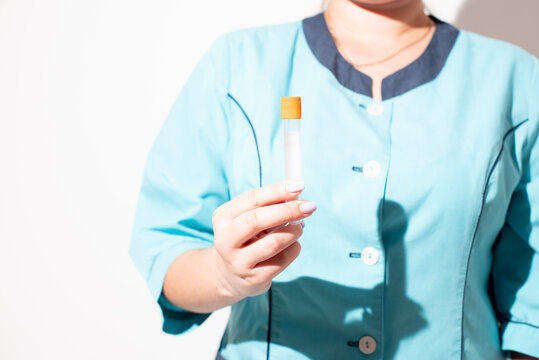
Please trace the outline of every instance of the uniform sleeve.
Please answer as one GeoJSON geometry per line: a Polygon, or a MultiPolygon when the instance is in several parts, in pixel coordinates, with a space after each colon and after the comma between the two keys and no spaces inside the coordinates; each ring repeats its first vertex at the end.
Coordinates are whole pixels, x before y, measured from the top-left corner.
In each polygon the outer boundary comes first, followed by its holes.
{"type": "Polygon", "coordinates": [[[538,62],[535,58],[535,69],[532,76],[532,86],[530,92],[530,110],[527,124],[528,134],[523,161],[521,181],[512,196],[506,219],[506,223],[500,235],[499,242],[495,250],[494,257],[492,279],[496,305],[500,317],[502,350],[515,351],[539,358],[539,142],[538,138],[539,126],[539,83],[538,62]]]}
{"type": "Polygon", "coordinates": [[[171,263],[181,254],[192,249],[213,246],[212,213],[219,205],[229,200],[229,196],[222,156],[225,152],[229,140],[225,109],[228,83],[228,53],[225,36],[220,36],[205,53],[180,92],[150,150],[146,162],[136,210],[129,253],[138,270],[146,280],[151,294],[161,308],[163,319],[163,331],[172,334],[184,333],[195,329],[211,315],[195,313],[176,307],[161,294],[165,275],[171,263]]]}

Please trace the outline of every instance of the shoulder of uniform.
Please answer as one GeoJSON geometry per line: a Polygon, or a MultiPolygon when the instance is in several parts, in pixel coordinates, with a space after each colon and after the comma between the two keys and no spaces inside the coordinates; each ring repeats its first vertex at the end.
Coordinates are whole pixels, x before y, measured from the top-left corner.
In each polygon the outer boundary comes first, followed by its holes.
{"type": "Polygon", "coordinates": [[[527,72],[532,70],[535,66],[537,58],[526,50],[519,46],[513,43],[467,30],[460,29],[460,34],[472,47],[475,53],[481,55],[486,59],[492,59],[498,61],[502,61],[517,65],[518,68],[527,72]]]}
{"type": "Polygon", "coordinates": [[[283,40],[283,38],[294,36],[301,27],[302,20],[298,20],[289,22],[244,28],[225,33],[224,35],[232,46],[239,44],[252,43],[262,44],[267,42],[283,40]]]}
{"type": "Polygon", "coordinates": [[[255,78],[273,76],[284,71],[295,50],[298,37],[302,34],[302,20],[290,22],[246,28],[225,33],[221,37],[226,43],[230,76],[233,82],[245,84],[248,78],[255,78]]]}

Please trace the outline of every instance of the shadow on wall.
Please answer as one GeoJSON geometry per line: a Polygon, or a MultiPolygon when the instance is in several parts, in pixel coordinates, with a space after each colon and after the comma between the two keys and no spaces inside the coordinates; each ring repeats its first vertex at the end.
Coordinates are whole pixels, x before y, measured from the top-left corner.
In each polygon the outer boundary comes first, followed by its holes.
{"type": "Polygon", "coordinates": [[[507,41],[517,45],[538,57],[539,57],[539,22],[537,18],[539,14],[539,0],[520,0],[516,1],[500,0],[468,0],[461,8],[457,17],[454,23],[457,27],[491,37],[507,41]]]}

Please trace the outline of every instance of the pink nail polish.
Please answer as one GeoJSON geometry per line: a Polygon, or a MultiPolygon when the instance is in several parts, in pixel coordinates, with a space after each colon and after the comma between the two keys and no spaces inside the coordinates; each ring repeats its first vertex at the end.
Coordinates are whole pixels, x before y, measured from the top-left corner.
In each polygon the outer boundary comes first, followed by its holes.
{"type": "Polygon", "coordinates": [[[286,186],[286,190],[291,193],[298,192],[304,189],[304,182],[302,181],[298,181],[290,183],[286,186]]]}
{"type": "Polygon", "coordinates": [[[317,206],[315,202],[310,201],[300,205],[300,210],[304,213],[312,213],[315,209],[316,211],[317,206]]]}

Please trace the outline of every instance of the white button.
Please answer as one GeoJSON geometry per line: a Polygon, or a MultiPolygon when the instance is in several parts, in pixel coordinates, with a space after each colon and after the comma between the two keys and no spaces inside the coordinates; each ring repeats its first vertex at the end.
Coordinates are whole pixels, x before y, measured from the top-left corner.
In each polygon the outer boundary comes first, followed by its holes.
{"type": "Polygon", "coordinates": [[[379,253],[375,248],[371,247],[366,247],[361,253],[361,258],[365,264],[369,265],[373,265],[377,263],[379,259],[379,253]]]}
{"type": "Polygon", "coordinates": [[[382,105],[379,103],[374,102],[367,105],[367,112],[372,115],[380,115],[383,113],[384,109],[383,105],[382,105]]]}
{"type": "Polygon", "coordinates": [[[363,167],[363,174],[368,177],[374,178],[374,177],[378,176],[381,170],[381,164],[376,161],[368,161],[363,167]]]}
{"type": "Polygon", "coordinates": [[[363,336],[359,341],[359,349],[362,353],[367,354],[372,354],[376,349],[376,344],[375,339],[369,336],[363,336]]]}

